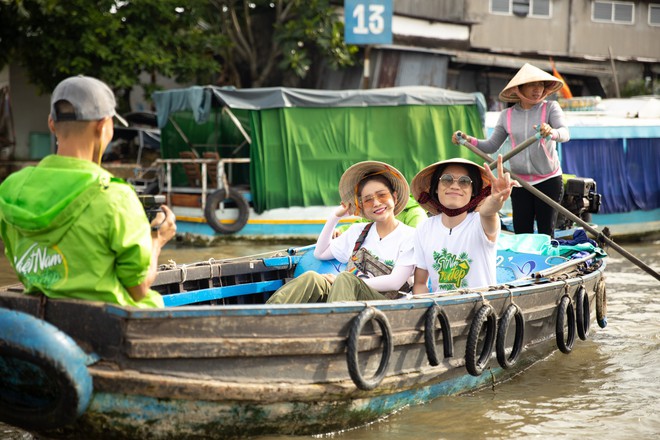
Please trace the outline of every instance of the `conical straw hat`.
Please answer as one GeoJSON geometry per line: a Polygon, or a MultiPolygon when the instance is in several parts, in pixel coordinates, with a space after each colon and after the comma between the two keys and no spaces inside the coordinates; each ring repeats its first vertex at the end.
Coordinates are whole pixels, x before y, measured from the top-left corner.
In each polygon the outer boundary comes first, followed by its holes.
{"type": "Polygon", "coordinates": [[[434,163],[424,168],[411,180],[411,188],[413,196],[424,209],[432,215],[436,215],[440,213],[439,209],[432,203],[434,201],[420,202],[420,197],[423,192],[430,193],[431,180],[435,171],[439,166],[453,164],[476,167],[479,171],[483,182],[482,187],[483,188],[491,184],[487,174],[485,168],[469,160],[460,158],[454,158],[434,163]]]}
{"type": "Polygon", "coordinates": [[[530,64],[525,63],[502,91],[499,95],[499,99],[504,102],[517,102],[521,99],[516,95],[515,90],[518,86],[528,83],[541,81],[545,83],[545,89],[543,98],[551,94],[556,92],[562,88],[564,84],[561,80],[542,70],[530,64]]]}
{"type": "Polygon", "coordinates": [[[409,199],[410,189],[408,184],[402,173],[392,166],[382,162],[374,161],[363,161],[355,164],[348,168],[343,174],[340,179],[339,186],[339,191],[342,202],[347,205],[352,203],[354,210],[353,214],[365,217],[357,204],[360,195],[356,193],[359,183],[366,177],[373,175],[381,175],[388,179],[397,195],[396,202],[394,208],[394,215],[398,215],[405,207],[409,199]]]}

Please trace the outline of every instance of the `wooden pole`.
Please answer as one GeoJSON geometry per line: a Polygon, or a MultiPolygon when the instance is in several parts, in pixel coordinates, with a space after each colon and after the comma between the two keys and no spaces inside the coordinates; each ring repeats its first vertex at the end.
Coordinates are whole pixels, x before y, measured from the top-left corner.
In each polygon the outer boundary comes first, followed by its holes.
{"type": "Polygon", "coordinates": [[[610,59],[611,67],[614,80],[615,90],[617,99],[621,97],[620,92],[617,73],[615,66],[613,55],[612,48],[611,46],[608,46],[609,55],[610,59]]]}
{"type": "MultiPolygon", "coordinates": [[[[504,172],[509,172],[512,178],[516,179],[525,189],[555,209],[560,213],[574,222],[578,224],[593,235],[608,244],[623,256],[660,282],[660,274],[647,265],[632,254],[620,246],[608,237],[571,212],[524,180],[504,167],[504,172]]],[[[488,162],[492,162],[492,158],[460,137],[462,144],[480,157],[488,162]]]]}
{"type": "Polygon", "coordinates": [[[363,70],[362,89],[370,89],[370,56],[371,46],[367,45],[365,48],[363,66],[364,64],[363,70]]]}

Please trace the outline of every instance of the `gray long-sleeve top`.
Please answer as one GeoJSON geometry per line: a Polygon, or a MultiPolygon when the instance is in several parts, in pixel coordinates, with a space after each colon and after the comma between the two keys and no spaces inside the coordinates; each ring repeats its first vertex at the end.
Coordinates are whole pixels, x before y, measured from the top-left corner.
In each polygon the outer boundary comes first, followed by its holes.
{"type": "Polygon", "coordinates": [[[528,110],[524,110],[518,103],[512,107],[510,119],[510,134],[508,128],[509,124],[508,109],[502,111],[491,135],[487,140],[477,140],[477,147],[487,153],[494,153],[499,149],[508,137],[512,137],[512,146],[516,146],[535,134],[534,125],[538,125],[542,122],[547,122],[555,131],[551,140],[538,140],[523,151],[509,160],[511,171],[530,183],[534,184],[562,174],[556,143],[570,141],[570,136],[562,109],[556,101],[546,101],[545,117],[542,121],[543,107],[543,101],[528,110]]]}

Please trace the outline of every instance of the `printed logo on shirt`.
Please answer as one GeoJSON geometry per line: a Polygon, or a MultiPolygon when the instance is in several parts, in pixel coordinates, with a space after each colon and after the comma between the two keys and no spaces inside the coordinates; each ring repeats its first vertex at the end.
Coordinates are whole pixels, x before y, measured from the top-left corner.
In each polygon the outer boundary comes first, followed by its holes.
{"type": "Polygon", "coordinates": [[[433,251],[433,257],[434,261],[433,268],[437,273],[439,278],[438,282],[440,290],[451,290],[463,287],[467,287],[464,280],[469,272],[472,260],[468,258],[468,254],[464,252],[457,256],[447,251],[444,247],[441,252],[433,251]]]}
{"type": "Polygon", "coordinates": [[[25,251],[15,257],[14,266],[16,271],[19,275],[27,284],[45,287],[50,287],[62,280],[67,278],[68,274],[68,267],[66,259],[57,246],[49,247],[45,246],[41,246],[37,243],[32,243],[25,251]]]}

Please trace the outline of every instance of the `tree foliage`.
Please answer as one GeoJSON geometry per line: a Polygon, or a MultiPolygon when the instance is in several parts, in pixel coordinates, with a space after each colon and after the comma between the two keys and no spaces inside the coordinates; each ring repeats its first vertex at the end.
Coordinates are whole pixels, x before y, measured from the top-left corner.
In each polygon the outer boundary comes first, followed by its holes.
{"type": "Polygon", "coordinates": [[[238,87],[295,84],[308,77],[312,67],[326,63],[334,68],[354,64],[357,48],[345,45],[343,41],[343,28],[328,0],[161,0],[0,0],[0,68],[11,60],[24,66],[31,81],[43,92],[49,91],[65,77],[78,74],[94,75],[112,85],[127,109],[129,91],[137,84],[144,86],[148,96],[155,87],[157,74],[185,83],[234,85],[238,87]]]}
{"type": "Polygon", "coordinates": [[[225,68],[225,82],[239,86],[247,86],[256,87],[297,81],[307,77],[312,66],[318,67],[324,62],[334,69],[352,65],[356,62],[357,47],[346,45],[343,40],[343,23],[339,21],[329,0],[212,0],[211,3],[217,12],[214,16],[219,22],[215,24],[233,43],[225,47],[222,55],[225,68]]]}
{"type": "Polygon", "coordinates": [[[121,98],[127,98],[127,93],[134,85],[143,83],[148,89],[153,86],[153,80],[141,81],[139,76],[145,71],[153,77],[158,74],[184,81],[208,81],[220,68],[217,50],[229,42],[220,34],[207,33],[197,24],[206,7],[204,0],[188,0],[185,7],[179,6],[182,2],[170,0],[144,0],[132,2],[109,0],[27,0],[8,2],[2,2],[16,5],[15,27],[16,31],[13,54],[17,62],[24,65],[31,81],[43,92],[50,90],[65,77],[78,74],[84,74],[98,77],[113,85],[121,98]]]}

